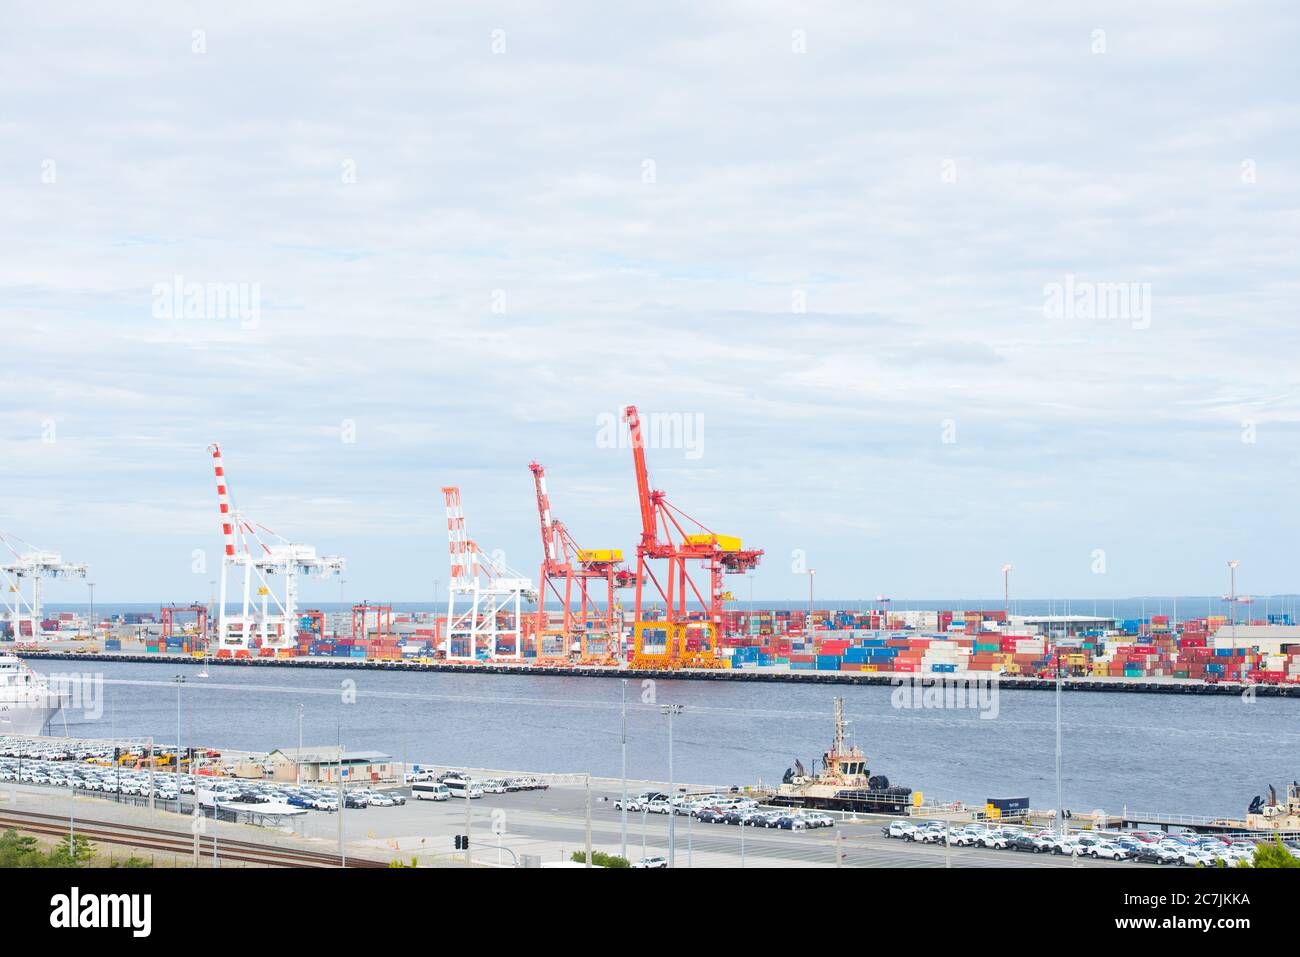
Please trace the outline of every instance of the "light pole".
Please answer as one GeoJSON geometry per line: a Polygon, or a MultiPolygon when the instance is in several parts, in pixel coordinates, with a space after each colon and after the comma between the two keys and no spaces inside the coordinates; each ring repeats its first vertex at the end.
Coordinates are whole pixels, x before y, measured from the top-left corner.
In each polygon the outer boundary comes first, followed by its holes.
{"type": "Polygon", "coordinates": [[[1062,701],[1061,656],[1059,650],[1055,654],[1056,663],[1055,746],[1056,804],[1056,825],[1055,829],[1058,835],[1062,833],[1064,817],[1063,806],[1062,777],[1062,730],[1061,725],[1062,701]]]}
{"type": "Polygon", "coordinates": [[[1012,564],[1005,564],[1001,567],[1004,579],[1004,614],[1009,625],[1009,576],[1012,569],[1012,564]]]}
{"type": "Polygon", "coordinates": [[[626,695],[628,679],[621,679],[622,696],[621,738],[622,760],[621,832],[621,855],[626,861],[627,857],[627,818],[628,812],[627,805],[628,801],[627,786],[627,726],[626,695]]]}
{"type": "Polygon", "coordinates": [[[304,707],[300,702],[297,706],[298,714],[298,751],[296,763],[296,782],[299,787],[302,783],[303,740],[303,721],[304,707]]]}
{"type": "Polygon", "coordinates": [[[668,828],[669,856],[669,868],[675,868],[675,827],[676,809],[673,803],[675,795],[675,788],[673,762],[673,716],[682,713],[683,705],[671,704],[661,706],[661,713],[668,717],[668,773],[669,781],[668,794],[669,824],[668,828]]]}
{"type": "Polygon", "coordinates": [[[340,862],[340,867],[346,867],[346,855],[344,825],[345,799],[345,793],[343,783],[343,752],[341,740],[341,715],[339,716],[338,727],[337,751],[338,757],[337,767],[338,785],[338,835],[340,862]]]}
{"type": "Polygon", "coordinates": [[[177,808],[179,812],[180,778],[180,768],[182,737],[181,728],[182,724],[181,715],[181,687],[185,680],[185,676],[178,674],[173,677],[177,688],[177,742],[174,775],[175,786],[177,791],[177,808]]]}
{"type": "Polygon", "coordinates": [[[1228,565],[1230,572],[1230,617],[1231,629],[1230,631],[1233,647],[1236,648],[1236,604],[1235,581],[1235,572],[1240,563],[1239,560],[1229,560],[1228,565]]]}
{"type": "Polygon", "coordinates": [[[94,590],[95,584],[92,582],[88,582],[89,596],[88,627],[90,634],[90,638],[94,640],[96,633],[95,627],[94,606],[94,590]]]}
{"type": "Polygon", "coordinates": [[[816,570],[812,568],[808,569],[809,583],[809,598],[808,621],[805,630],[806,633],[811,630],[812,624],[814,605],[814,585],[816,570]]]}

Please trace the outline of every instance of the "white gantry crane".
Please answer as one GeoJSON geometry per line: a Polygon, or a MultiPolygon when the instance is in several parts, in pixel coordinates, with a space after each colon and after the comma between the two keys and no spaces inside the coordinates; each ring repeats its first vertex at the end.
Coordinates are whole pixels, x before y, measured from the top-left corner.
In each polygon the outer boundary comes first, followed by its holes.
{"type": "Polygon", "coordinates": [[[15,640],[22,641],[22,623],[28,621],[32,640],[41,638],[42,604],[42,586],[44,578],[86,578],[87,564],[64,562],[58,552],[40,549],[14,536],[0,532],[0,541],[12,558],[0,565],[0,580],[3,590],[1,598],[15,640]],[[30,583],[30,593],[23,587],[30,583]]]}
{"type": "Polygon", "coordinates": [[[229,652],[248,651],[254,637],[260,638],[262,650],[288,649],[294,646],[298,612],[298,575],[311,575],[322,578],[341,573],[345,567],[345,559],[337,556],[319,556],[313,546],[291,542],[232,508],[223,459],[219,446],[214,443],[207,448],[213,458],[224,543],[215,634],[217,649],[229,652]],[[229,572],[232,567],[242,569],[241,597],[237,614],[229,614],[227,609],[229,572]],[[272,586],[275,576],[283,577],[283,596],[278,595],[272,586]]]}
{"type": "Polygon", "coordinates": [[[479,650],[486,650],[490,657],[521,659],[523,645],[522,604],[536,600],[537,594],[530,579],[511,568],[502,558],[484,552],[467,536],[459,487],[444,487],[450,554],[450,578],[447,628],[444,649],[447,660],[474,660],[479,650]],[[499,620],[503,613],[513,615],[513,626],[502,629],[499,620]],[[502,639],[513,639],[513,649],[505,654],[501,654],[502,639]],[[457,596],[469,606],[457,613],[457,596]]]}

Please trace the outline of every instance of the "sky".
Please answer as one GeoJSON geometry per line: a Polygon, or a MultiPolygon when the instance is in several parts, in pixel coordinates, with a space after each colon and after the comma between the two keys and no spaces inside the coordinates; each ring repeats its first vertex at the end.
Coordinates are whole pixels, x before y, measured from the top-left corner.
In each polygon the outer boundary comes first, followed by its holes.
{"type": "MultiPolygon", "coordinates": [[[[206,601],[222,547],[208,444],[221,443],[236,506],[285,537],[347,558],[347,599],[420,601],[448,582],[442,486],[461,487],[470,537],[533,577],[542,552],[529,461],[546,465],[553,509],[584,547],[634,550],[639,524],[631,457],[617,417],[632,402],[660,433],[647,452],[652,484],[707,527],[766,551],[753,581],[731,583],[737,598],[799,599],[814,567],[818,596],[999,596],[1006,562],[1020,598],[1225,593],[1233,558],[1241,593],[1296,592],[1294,482],[1300,451],[1297,383],[1300,111],[1294,62],[1300,11],[1285,3],[910,4],[820,3],[87,3],[74,6],[0,0],[0,329],[0,530],[89,565],[98,601],[206,601]]],[[[303,599],[338,600],[338,581],[304,583],[303,599]]],[[[82,600],[85,584],[53,582],[47,600],[82,600]]]]}

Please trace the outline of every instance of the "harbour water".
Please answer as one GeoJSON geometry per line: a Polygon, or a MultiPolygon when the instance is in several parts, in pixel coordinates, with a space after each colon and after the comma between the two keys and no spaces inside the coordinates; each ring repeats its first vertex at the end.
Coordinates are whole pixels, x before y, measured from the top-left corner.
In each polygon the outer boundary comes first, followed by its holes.
{"type": "MultiPolygon", "coordinates": [[[[177,673],[186,679],[179,686],[182,743],[256,751],[298,746],[300,705],[304,744],[383,752],[400,761],[618,776],[621,765],[620,679],[213,666],[207,679],[195,668],[146,663],[33,660],[32,667],[45,674],[84,672],[102,677],[102,701],[70,709],[65,720],[68,735],[107,738],[148,737],[170,745],[177,739],[177,673]]],[[[646,687],[635,677],[627,682],[628,774],[633,779],[667,781],[667,724],[659,705],[684,705],[674,724],[674,780],[723,785],[776,782],[797,757],[808,767],[830,743],[833,696],[843,695],[853,737],[869,755],[872,770],[935,799],[982,803],[988,797],[1028,796],[1036,808],[1055,803],[1055,696],[1049,692],[1005,690],[971,708],[901,707],[899,689],[880,686],[816,686],[660,680],[646,687]]],[[[1063,697],[1064,804],[1077,810],[1140,810],[1199,815],[1241,815],[1252,796],[1300,776],[1300,715],[1293,700],[1223,696],[1178,696],[1073,692],[1063,697]]],[[[62,716],[49,733],[64,734],[62,716]]]]}

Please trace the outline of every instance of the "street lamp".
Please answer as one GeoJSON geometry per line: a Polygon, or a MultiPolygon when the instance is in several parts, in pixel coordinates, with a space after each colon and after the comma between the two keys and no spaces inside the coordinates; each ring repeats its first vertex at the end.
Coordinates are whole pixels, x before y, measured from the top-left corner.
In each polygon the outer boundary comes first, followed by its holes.
{"type": "Polygon", "coordinates": [[[627,857],[627,817],[628,813],[627,774],[627,724],[626,695],[628,680],[624,677],[621,681],[622,691],[621,745],[622,755],[622,788],[621,811],[621,855],[626,861],[627,857]]]}
{"type": "Polygon", "coordinates": [[[1236,607],[1235,574],[1236,570],[1240,563],[1239,560],[1229,560],[1228,565],[1230,572],[1230,597],[1231,633],[1233,647],[1236,648],[1236,607]]]}
{"type": "Polygon", "coordinates": [[[177,688],[177,740],[174,779],[177,792],[177,809],[179,812],[180,802],[180,766],[182,749],[181,716],[181,686],[186,680],[184,675],[177,674],[173,677],[177,688]]]}
{"type": "Polygon", "coordinates": [[[808,569],[809,583],[809,602],[808,619],[806,631],[810,631],[812,627],[812,623],[814,606],[814,585],[816,570],[812,568],[808,569]]]}
{"type": "Polygon", "coordinates": [[[94,640],[96,633],[94,611],[94,591],[95,583],[88,582],[89,595],[88,628],[90,632],[90,638],[94,640]]]}
{"type": "Polygon", "coordinates": [[[661,713],[668,717],[668,771],[669,783],[668,790],[669,830],[669,868],[675,868],[675,828],[676,808],[672,802],[675,795],[675,788],[673,762],[673,716],[683,713],[683,705],[671,704],[661,706],[661,713]]]}
{"type": "Polygon", "coordinates": [[[1004,579],[1004,612],[1009,623],[1009,576],[1013,566],[1010,564],[1005,564],[1001,567],[1004,579]]]}
{"type": "Polygon", "coordinates": [[[1061,653],[1059,649],[1055,651],[1056,675],[1055,728],[1055,766],[1057,799],[1055,829],[1058,835],[1062,833],[1064,818],[1062,782],[1062,765],[1063,761],[1061,720],[1062,712],[1062,694],[1061,653]]]}

